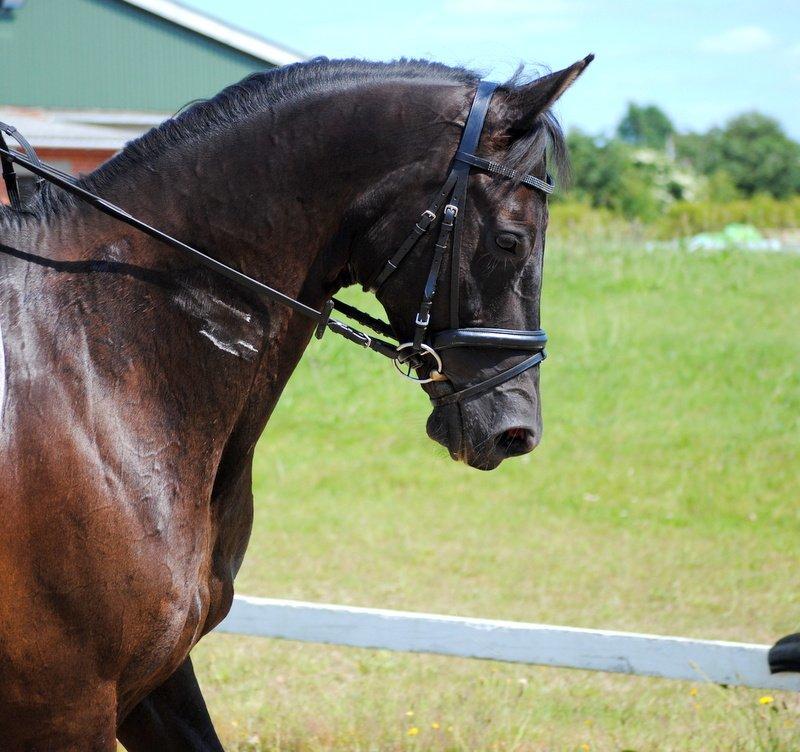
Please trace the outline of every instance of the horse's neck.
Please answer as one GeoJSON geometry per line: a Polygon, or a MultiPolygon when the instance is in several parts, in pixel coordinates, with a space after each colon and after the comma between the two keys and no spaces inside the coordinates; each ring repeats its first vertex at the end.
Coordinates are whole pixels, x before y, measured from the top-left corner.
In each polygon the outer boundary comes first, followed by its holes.
{"type": "MultiPolygon", "coordinates": [[[[317,309],[345,278],[354,226],[362,232],[399,196],[416,190],[420,166],[429,162],[432,143],[438,143],[443,161],[452,144],[452,117],[431,117],[448,102],[450,110],[460,111],[460,89],[414,84],[304,98],[233,125],[164,144],[141,143],[92,176],[91,186],[102,196],[169,234],[317,309]]],[[[127,368],[141,368],[142,381],[129,381],[133,401],[147,388],[152,410],[177,421],[185,447],[215,445],[242,457],[250,452],[310,338],[314,324],[280,306],[257,299],[211,273],[199,273],[194,261],[87,206],[77,205],[30,227],[19,243],[27,252],[60,260],[62,275],[52,274],[52,267],[39,266],[43,294],[62,297],[44,310],[38,332],[47,328],[46,311],[58,310],[62,331],[69,331],[81,353],[81,367],[95,357],[125,357],[127,368]],[[99,342],[98,329],[114,341],[113,352],[99,342]]],[[[108,370],[101,362],[95,371],[104,375],[108,370]]]]}
{"type": "MultiPolygon", "coordinates": [[[[62,316],[76,314],[75,332],[83,326],[82,315],[113,331],[127,356],[166,383],[156,391],[164,399],[163,412],[175,414],[174,402],[180,402],[182,432],[229,444],[232,440],[238,453],[250,451],[311,336],[314,324],[277,305],[258,300],[211,274],[197,274],[192,260],[87,207],[79,206],[38,225],[32,224],[18,240],[22,250],[60,261],[70,302],[83,296],[92,303],[68,309],[62,316]]],[[[139,166],[122,162],[107,180],[98,182],[98,192],[133,214],[317,309],[335,289],[347,260],[347,239],[341,231],[342,218],[358,195],[385,173],[373,120],[365,122],[363,144],[356,130],[351,131],[351,155],[342,151],[345,126],[339,121],[334,144],[327,142],[318,103],[306,111],[244,126],[254,130],[203,144],[178,146],[139,166]],[[306,122],[318,125],[313,138],[299,139],[306,122]]],[[[94,353],[91,340],[84,346],[94,353]]]]}

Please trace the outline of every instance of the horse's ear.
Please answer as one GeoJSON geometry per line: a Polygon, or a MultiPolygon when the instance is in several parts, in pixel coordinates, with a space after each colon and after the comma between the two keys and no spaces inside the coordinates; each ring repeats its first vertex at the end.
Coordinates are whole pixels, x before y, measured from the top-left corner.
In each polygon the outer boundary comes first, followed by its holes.
{"type": "Polygon", "coordinates": [[[590,55],[562,70],[544,76],[529,83],[510,90],[505,93],[505,104],[502,121],[502,126],[508,135],[518,135],[530,131],[537,117],[555,103],[561,96],[577,79],[594,59],[594,54],[590,55]]]}

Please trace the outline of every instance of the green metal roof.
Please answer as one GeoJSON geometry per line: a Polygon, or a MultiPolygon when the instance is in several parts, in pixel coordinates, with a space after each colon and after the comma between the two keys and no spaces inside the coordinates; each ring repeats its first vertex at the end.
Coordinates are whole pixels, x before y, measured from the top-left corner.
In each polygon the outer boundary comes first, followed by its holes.
{"type": "Polygon", "coordinates": [[[21,8],[0,15],[0,47],[3,59],[3,70],[0,76],[0,107],[8,105],[53,108],[109,109],[172,112],[190,100],[209,96],[254,71],[274,67],[268,62],[121,0],[27,0],[21,8]]]}

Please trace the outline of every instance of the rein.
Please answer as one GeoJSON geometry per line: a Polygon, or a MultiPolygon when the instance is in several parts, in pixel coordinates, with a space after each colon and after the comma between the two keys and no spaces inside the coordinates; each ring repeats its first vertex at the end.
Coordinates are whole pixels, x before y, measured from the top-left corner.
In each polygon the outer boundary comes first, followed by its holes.
{"type": "Polygon", "coordinates": [[[447,394],[429,398],[435,406],[452,404],[471,398],[511,379],[545,360],[546,335],[543,330],[512,330],[488,328],[459,328],[459,291],[462,224],[457,221],[460,212],[464,212],[469,176],[473,168],[516,181],[547,194],[554,190],[553,182],[513,171],[508,167],[474,155],[496,83],[481,81],[478,86],[451,169],[443,186],[434,200],[422,214],[409,235],[393,255],[365,282],[364,289],[377,294],[421,238],[441,216],[438,235],[422,298],[414,323],[413,341],[401,343],[389,324],[335,298],[329,299],[319,311],[227,265],[150,225],[79,185],[73,177],[41,161],[31,146],[13,126],[0,122],[0,162],[12,209],[25,212],[19,193],[14,163],[38,176],[37,187],[47,182],[73,195],[105,214],[136,229],[170,247],[190,255],[199,263],[242,287],[294,311],[316,323],[315,336],[320,340],[327,330],[391,360],[406,378],[422,383],[448,381],[439,352],[454,347],[491,348],[534,354],[491,377],[447,394]],[[447,250],[450,246],[450,328],[428,336],[430,314],[447,250]],[[398,344],[367,334],[331,316],[335,310],[378,334],[396,340],[398,344]],[[25,157],[7,146],[3,133],[16,140],[25,152],[25,157]],[[412,376],[412,370],[426,370],[426,361],[430,365],[425,376],[412,376]]]}
{"type": "MultiPolygon", "coordinates": [[[[0,134],[0,153],[8,192],[15,210],[22,211],[15,175],[11,166],[12,182],[7,179],[6,164],[16,163],[41,178],[43,182],[48,182],[68,192],[102,212],[136,229],[168,246],[187,253],[200,263],[239,285],[293,310],[317,323],[316,336],[320,339],[327,329],[356,343],[394,360],[396,347],[390,343],[368,335],[330,317],[334,307],[368,327],[381,322],[340,301],[331,300],[319,311],[211,257],[199,250],[157,229],[130,214],[123,209],[78,185],[74,178],[40,161],[26,141],[19,141],[26,151],[26,158],[10,150],[0,134]],[[363,315],[363,321],[359,320],[353,314],[363,315]]],[[[18,140],[22,138],[13,126],[0,122],[0,131],[18,140]]],[[[392,337],[388,324],[383,333],[392,337]]]]}

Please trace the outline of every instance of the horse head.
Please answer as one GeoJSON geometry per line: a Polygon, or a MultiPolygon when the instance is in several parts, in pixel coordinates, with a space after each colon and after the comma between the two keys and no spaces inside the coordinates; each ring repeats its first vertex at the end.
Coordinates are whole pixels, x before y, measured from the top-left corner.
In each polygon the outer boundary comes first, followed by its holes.
{"type": "Polygon", "coordinates": [[[550,108],[593,59],[591,55],[565,69],[523,85],[478,83],[476,87],[443,92],[441,120],[455,124],[446,137],[430,145],[426,163],[436,168],[421,171],[416,163],[397,177],[404,191],[390,203],[373,195],[366,203],[381,209],[356,244],[356,263],[365,288],[375,291],[401,344],[398,358],[423,385],[434,407],[427,422],[427,435],[447,448],[452,457],[478,469],[493,470],[506,458],[531,452],[540,442],[542,427],[538,366],[544,358],[545,333],[539,328],[543,257],[548,217],[547,196],[553,186],[547,171],[548,151],[553,162],[565,163],[564,138],[550,108]],[[414,206],[427,207],[406,241],[399,242],[398,228],[408,228],[414,206]],[[400,250],[386,258],[386,241],[397,237],[400,250]],[[426,232],[428,241],[415,242],[426,232]]]}

